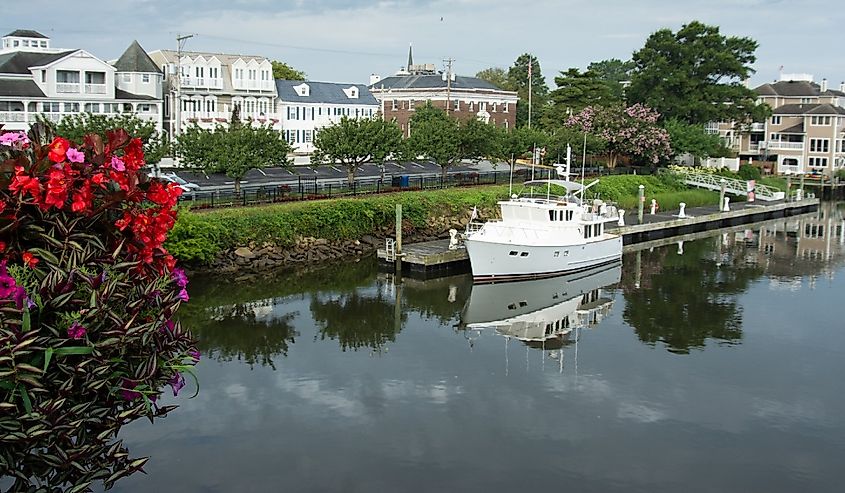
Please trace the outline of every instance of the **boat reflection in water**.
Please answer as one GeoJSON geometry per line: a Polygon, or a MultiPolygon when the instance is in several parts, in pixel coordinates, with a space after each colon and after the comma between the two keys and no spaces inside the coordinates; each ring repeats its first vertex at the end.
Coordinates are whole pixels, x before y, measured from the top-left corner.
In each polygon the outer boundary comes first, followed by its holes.
{"type": "Polygon", "coordinates": [[[519,340],[531,347],[547,350],[559,349],[576,339],[573,332],[576,328],[593,327],[602,321],[612,309],[613,301],[602,288],[618,283],[621,278],[621,262],[578,273],[547,279],[497,284],[478,284],[473,286],[471,295],[461,315],[461,328],[478,331],[490,329],[505,337],[519,340]]]}

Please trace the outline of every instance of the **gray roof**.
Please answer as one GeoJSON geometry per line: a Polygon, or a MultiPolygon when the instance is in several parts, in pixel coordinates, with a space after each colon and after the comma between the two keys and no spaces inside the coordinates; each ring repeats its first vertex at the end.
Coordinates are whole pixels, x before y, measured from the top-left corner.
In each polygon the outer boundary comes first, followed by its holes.
{"type": "Polygon", "coordinates": [[[32,38],[49,39],[48,37],[34,30],[29,30],[19,29],[5,35],[8,36],[21,37],[32,38]]]}
{"type": "Polygon", "coordinates": [[[55,53],[18,51],[4,54],[0,54],[0,73],[15,74],[22,74],[31,75],[30,67],[42,66],[48,64],[72,54],[79,50],[69,50],[55,53]]]}
{"type": "Polygon", "coordinates": [[[769,83],[759,86],[754,90],[761,96],[809,97],[828,96],[845,96],[845,92],[833,89],[828,89],[822,92],[820,85],[809,81],[781,81],[773,83],[769,83]]]}
{"type": "Polygon", "coordinates": [[[798,124],[779,131],[776,133],[789,134],[801,134],[805,133],[804,130],[804,126],[803,122],[798,124]]]}
{"type": "Polygon", "coordinates": [[[279,99],[285,102],[320,103],[359,105],[375,105],[379,104],[366,85],[308,81],[288,80],[276,79],[276,86],[279,99]],[[309,96],[299,96],[294,88],[304,83],[309,86],[309,96]],[[358,98],[349,98],[343,90],[355,86],[358,90],[358,98]]]}
{"type": "Polygon", "coordinates": [[[787,104],[774,109],[773,114],[778,115],[845,115],[845,108],[824,103],[826,104],[787,104]]]}
{"type": "Polygon", "coordinates": [[[117,61],[112,65],[120,72],[131,72],[152,73],[161,74],[161,71],[137,41],[133,41],[130,45],[117,61]]]}
{"type": "Polygon", "coordinates": [[[155,97],[146,95],[140,95],[128,92],[118,88],[115,88],[115,99],[122,100],[122,99],[137,100],[158,100],[155,97]]]}
{"type": "MultiPolygon", "coordinates": [[[[446,89],[447,83],[440,74],[422,74],[420,75],[400,75],[387,77],[369,87],[375,89],[446,89]]],[[[456,90],[466,89],[503,91],[489,82],[475,77],[456,76],[454,81],[451,84],[451,89],[456,90]]]]}
{"type": "Polygon", "coordinates": [[[4,79],[0,78],[0,96],[31,97],[42,98],[46,96],[32,79],[22,79],[18,78],[12,79],[4,79]]]}

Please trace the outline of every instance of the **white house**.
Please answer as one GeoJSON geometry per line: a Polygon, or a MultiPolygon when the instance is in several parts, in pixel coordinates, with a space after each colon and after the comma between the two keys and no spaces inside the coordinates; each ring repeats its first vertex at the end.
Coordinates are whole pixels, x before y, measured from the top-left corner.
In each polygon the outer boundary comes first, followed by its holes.
{"type": "Polygon", "coordinates": [[[165,75],[164,91],[165,103],[165,126],[172,137],[177,126],[177,112],[173,110],[178,92],[181,106],[178,116],[182,130],[195,123],[204,128],[213,128],[216,124],[228,122],[231,118],[234,109],[238,108],[241,121],[250,119],[256,124],[270,125],[277,130],[282,130],[278,116],[273,113],[276,96],[276,86],[273,80],[271,63],[266,57],[204,52],[177,52],[170,50],[157,50],[149,54],[165,75]]]}
{"type": "Polygon", "coordinates": [[[5,130],[27,130],[38,114],[43,114],[49,120],[57,122],[66,116],[83,112],[113,115],[128,112],[137,113],[139,117],[154,121],[158,129],[162,128],[161,74],[137,42],[132,44],[114,66],[81,49],[60,50],[51,48],[49,38],[35,31],[17,30],[3,37],[0,53],[0,122],[5,130]]]}
{"type": "Polygon", "coordinates": [[[288,142],[293,146],[296,153],[308,154],[314,151],[313,140],[316,132],[321,128],[340,121],[342,117],[357,118],[368,118],[376,116],[379,110],[379,103],[365,85],[307,81],[283,80],[275,80],[278,96],[277,111],[281,118],[284,135],[288,142]]]}

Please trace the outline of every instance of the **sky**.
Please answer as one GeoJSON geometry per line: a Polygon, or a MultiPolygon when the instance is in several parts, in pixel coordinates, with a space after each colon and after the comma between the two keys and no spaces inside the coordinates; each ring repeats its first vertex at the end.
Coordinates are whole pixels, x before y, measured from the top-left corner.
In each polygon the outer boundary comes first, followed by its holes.
{"type": "Polygon", "coordinates": [[[529,52],[538,57],[543,74],[554,89],[553,76],[570,67],[585,68],[590,62],[610,58],[628,59],[655,30],[668,27],[674,31],[694,19],[719,27],[724,35],[751,37],[760,43],[752,84],[760,84],[777,79],[781,65],[784,73],[811,73],[817,82],[826,77],[833,88],[845,80],[845,61],[841,49],[845,11],[828,0],[718,0],[700,1],[672,0],[587,0],[565,1],[537,0],[310,0],[279,1],[261,0],[29,0],[24,8],[5,9],[0,24],[3,34],[16,29],[35,29],[51,37],[55,47],[84,49],[105,60],[115,59],[136,38],[147,51],[176,48],[176,34],[194,34],[184,49],[260,55],[284,61],[305,72],[310,80],[367,83],[370,74],[390,75],[406,63],[409,44],[413,44],[415,62],[445,67],[444,58],[454,58],[454,71],[461,75],[473,75],[486,67],[509,67],[520,54],[529,52]]]}

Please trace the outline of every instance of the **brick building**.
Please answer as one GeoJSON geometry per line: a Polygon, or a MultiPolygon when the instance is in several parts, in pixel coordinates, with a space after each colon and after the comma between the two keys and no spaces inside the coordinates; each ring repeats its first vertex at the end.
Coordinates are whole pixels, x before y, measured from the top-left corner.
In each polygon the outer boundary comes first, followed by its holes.
{"type": "Polygon", "coordinates": [[[433,64],[414,64],[411,51],[409,51],[408,65],[394,75],[383,79],[376,75],[371,76],[369,90],[379,102],[381,112],[386,120],[397,122],[406,138],[412,130],[409,123],[415,108],[425,105],[429,101],[435,106],[445,110],[451,115],[460,119],[476,118],[500,127],[514,128],[518,96],[516,92],[503,90],[482,79],[438,72],[433,64]]]}

